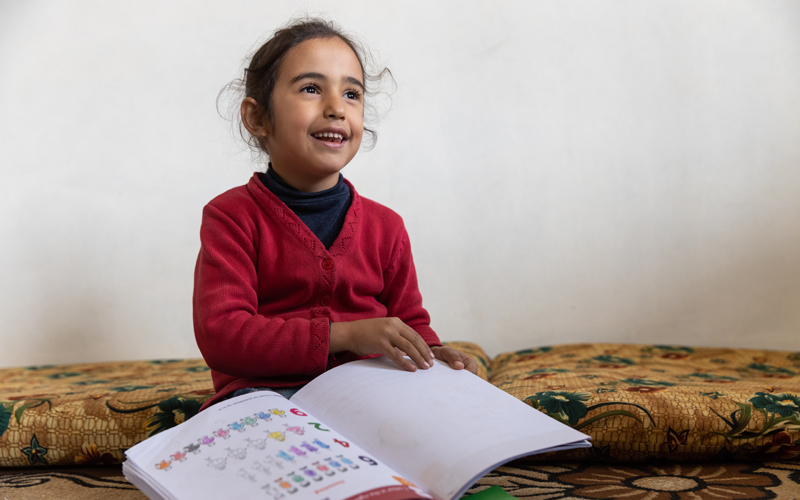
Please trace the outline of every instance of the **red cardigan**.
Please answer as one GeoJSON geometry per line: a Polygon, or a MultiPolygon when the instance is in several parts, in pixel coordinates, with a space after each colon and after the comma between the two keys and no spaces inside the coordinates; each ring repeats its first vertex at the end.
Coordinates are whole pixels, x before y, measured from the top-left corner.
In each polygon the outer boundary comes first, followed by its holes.
{"type": "Polygon", "coordinates": [[[329,368],[359,358],[354,353],[344,353],[328,358],[330,323],[380,317],[398,317],[417,332],[430,346],[442,345],[429,324],[429,315],[422,305],[408,237],[400,216],[386,207],[358,195],[350,182],[352,200],[339,235],[327,250],[305,224],[254,175],[247,184],[230,190],[215,198],[204,208],[200,233],[201,246],[195,270],[193,312],[195,336],[203,357],[210,368],[216,394],[203,407],[209,406],[227,394],[242,388],[263,386],[282,387],[303,385],[329,368]]]}

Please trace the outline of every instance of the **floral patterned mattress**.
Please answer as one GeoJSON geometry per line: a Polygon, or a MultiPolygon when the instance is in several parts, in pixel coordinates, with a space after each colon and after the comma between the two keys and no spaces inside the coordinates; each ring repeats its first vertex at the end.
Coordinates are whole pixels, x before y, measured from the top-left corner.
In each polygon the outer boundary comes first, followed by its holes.
{"type": "MultiPolygon", "coordinates": [[[[706,460],[792,460],[800,456],[800,353],[758,350],[699,348],[658,345],[590,344],[548,346],[500,354],[491,360],[476,344],[451,342],[479,360],[479,376],[552,417],[592,436],[593,448],[534,457],[541,461],[610,461],[615,463],[670,462],[706,460]]],[[[105,464],[118,463],[124,459],[124,451],[140,441],[193,417],[213,391],[208,368],[201,359],[79,364],[0,369],[0,467],[105,464]]]]}

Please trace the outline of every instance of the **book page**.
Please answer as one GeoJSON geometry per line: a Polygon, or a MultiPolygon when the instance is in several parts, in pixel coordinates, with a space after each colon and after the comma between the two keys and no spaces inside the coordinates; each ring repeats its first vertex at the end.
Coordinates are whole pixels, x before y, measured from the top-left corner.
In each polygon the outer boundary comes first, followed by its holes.
{"type": "Polygon", "coordinates": [[[296,404],[273,392],[255,392],[218,403],[183,424],[155,436],[128,450],[124,471],[129,479],[152,498],[202,499],[240,498],[293,499],[375,499],[398,500],[421,497],[420,492],[407,480],[296,404]]]}
{"type": "Polygon", "coordinates": [[[564,446],[588,446],[587,436],[550,418],[465,370],[454,370],[438,359],[431,369],[406,372],[384,357],[348,363],[322,374],[292,397],[292,401],[312,409],[320,418],[439,499],[446,500],[457,497],[482,475],[495,466],[517,457],[564,446]]]}

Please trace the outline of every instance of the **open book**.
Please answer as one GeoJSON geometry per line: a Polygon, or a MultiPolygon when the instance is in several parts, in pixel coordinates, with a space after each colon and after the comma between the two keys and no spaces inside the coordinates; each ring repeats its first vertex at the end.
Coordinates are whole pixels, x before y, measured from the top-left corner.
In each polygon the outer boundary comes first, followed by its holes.
{"type": "Polygon", "coordinates": [[[152,499],[185,499],[256,498],[294,500],[398,500],[418,498],[458,499],[476,480],[495,467],[522,456],[556,450],[590,446],[585,435],[550,418],[465,370],[453,370],[439,360],[431,369],[406,372],[382,357],[346,363],[319,376],[288,400],[273,392],[257,392],[222,401],[182,424],[150,438],[127,451],[123,471],[127,479],[152,499]]]}

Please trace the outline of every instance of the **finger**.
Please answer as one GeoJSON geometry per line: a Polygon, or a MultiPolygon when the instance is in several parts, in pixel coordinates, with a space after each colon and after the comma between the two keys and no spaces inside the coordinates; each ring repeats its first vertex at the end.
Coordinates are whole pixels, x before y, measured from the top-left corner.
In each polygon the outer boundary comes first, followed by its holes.
{"type": "Polygon", "coordinates": [[[424,369],[428,369],[430,366],[423,354],[419,352],[417,346],[415,346],[412,339],[406,338],[409,334],[403,331],[399,333],[396,339],[395,348],[398,348],[404,351],[413,361],[418,366],[424,369]]]}
{"type": "Polygon", "coordinates": [[[400,320],[402,333],[404,337],[412,342],[417,350],[426,358],[432,361],[434,358],[432,350],[421,336],[412,328],[400,320]]]}
{"type": "Polygon", "coordinates": [[[465,364],[465,369],[476,375],[477,375],[477,362],[470,356],[462,353],[462,358],[465,364]]]}
{"type": "Polygon", "coordinates": [[[396,364],[396,365],[405,370],[413,372],[417,370],[417,367],[403,356],[396,347],[391,347],[385,355],[396,364]]]}
{"type": "Polygon", "coordinates": [[[434,354],[423,338],[412,328],[404,323],[403,322],[404,330],[408,335],[404,335],[404,337],[412,341],[417,350],[423,355],[430,366],[433,365],[434,354]]]}
{"type": "Polygon", "coordinates": [[[439,350],[439,354],[442,360],[446,361],[451,368],[458,370],[463,369],[465,365],[461,359],[461,353],[453,348],[443,347],[439,350]]]}

